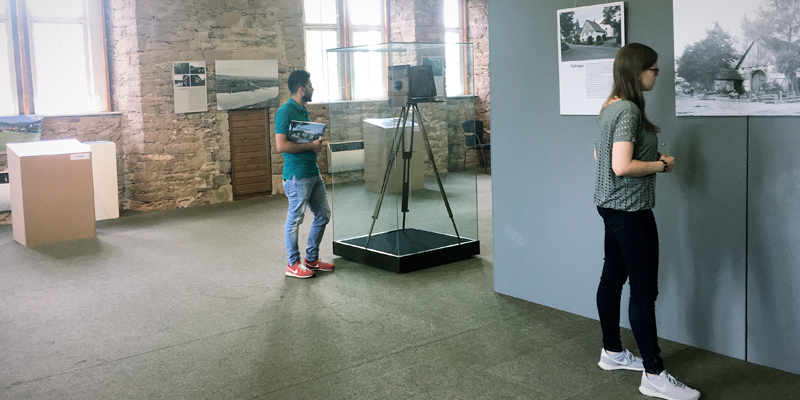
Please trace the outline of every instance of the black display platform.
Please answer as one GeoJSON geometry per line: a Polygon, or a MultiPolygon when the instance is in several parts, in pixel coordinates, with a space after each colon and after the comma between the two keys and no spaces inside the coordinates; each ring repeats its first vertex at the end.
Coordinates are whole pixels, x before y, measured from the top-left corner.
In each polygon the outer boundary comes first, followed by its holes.
{"type": "Polygon", "coordinates": [[[333,242],[333,253],[344,258],[374,267],[396,272],[409,272],[457,261],[480,254],[480,245],[478,240],[463,237],[459,240],[456,236],[443,234],[419,229],[409,228],[403,230],[397,230],[373,234],[369,242],[369,248],[364,247],[367,241],[367,235],[337,241],[333,242]]]}

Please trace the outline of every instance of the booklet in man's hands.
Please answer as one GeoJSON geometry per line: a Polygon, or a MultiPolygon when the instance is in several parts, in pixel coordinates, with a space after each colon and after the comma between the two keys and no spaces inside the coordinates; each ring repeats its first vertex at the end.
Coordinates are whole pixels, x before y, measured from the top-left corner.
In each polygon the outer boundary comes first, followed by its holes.
{"type": "Polygon", "coordinates": [[[287,139],[292,142],[297,143],[310,143],[324,136],[324,132],[326,127],[326,124],[303,121],[299,121],[291,120],[289,132],[287,139]]]}

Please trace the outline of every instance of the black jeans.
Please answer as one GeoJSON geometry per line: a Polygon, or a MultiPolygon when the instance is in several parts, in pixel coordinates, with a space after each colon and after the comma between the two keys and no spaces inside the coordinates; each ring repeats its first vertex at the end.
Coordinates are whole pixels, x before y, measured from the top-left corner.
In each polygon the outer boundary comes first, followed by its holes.
{"type": "Polygon", "coordinates": [[[622,288],[625,282],[630,278],[630,299],[628,308],[630,324],[647,372],[653,374],[657,374],[664,370],[657,339],[657,333],[655,313],[655,301],[658,294],[657,282],[659,249],[657,229],[652,211],[646,210],[630,212],[598,207],[598,212],[604,220],[605,232],[605,260],[597,294],[597,304],[603,337],[603,345],[606,350],[619,353],[623,348],[620,338],[620,308],[622,288]]]}

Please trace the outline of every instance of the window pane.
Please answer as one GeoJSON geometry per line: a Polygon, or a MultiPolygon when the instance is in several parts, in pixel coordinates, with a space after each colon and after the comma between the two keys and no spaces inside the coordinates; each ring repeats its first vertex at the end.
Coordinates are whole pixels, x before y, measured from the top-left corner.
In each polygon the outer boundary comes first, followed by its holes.
{"type": "MultiPolygon", "coordinates": [[[[353,99],[365,99],[386,98],[387,94],[385,86],[385,70],[383,53],[354,53],[352,71],[353,99]]],[[[381,43],[381,32],[377,30],[370,31],[354,31],[352,34],[353,46],[376,44],[381,43]]]]}
{"type": "Polygon", "coordinates": [[[11,43],[10,24],[6,22],[0,22],[0,115],[14,115],[18,114],[17,105],[15,82],[15,77],[13,74],[13,60],[10,47],[11,43]]]}
{"type": "MultiPolygon", "coordinates": [[[[339,80],[338,65],[334,64],[330,70],[327,64],[327,54],[325,50],[338,47],[337,42],[337,30],[306,30],[306,69],[311,75],[311,79],[315,89],[313,97],[313,101],[319,103],[330,101],[329,92],[332,93],[340,87],[339,80]]],[[[332,100],[338,100],[340,96],[335,96],[332,100]]]]}
{"type": "Polygon", "coordinates": [[[304,0],[305,22],[308,24],[336,24],[337,20],[336,5],[335,0],[304,0]]]}
{"type": "Polygon", "coordinates": [[[382,24],[381,11],[381,0],[348,0],[350,22],[352,26],[367,25],[367,26],[372,25],[374,26],[382,24]]]}
{"type": "Polygon", "coordinates": [[[88,76],[87,55],[83,24],[33,23],[32,28],[33,65],[35,92],[34,99],[36,112],[43,114],[76,113],[94,110],[90,82],[88,76]]]}
{"type": "Polygon", "coordinates": [[[444,16],[445,28],[460,28],[460,22],[459,0],[444,0],[444,16]]]}
{"type": "Polygon", "coordinates": [[[86,0],[26,0],[30,17],[35,18],[39,17],[46,18],[80,18],[84,16],[84,11],[86,7],[86,0]]]}
{"type": "MultiPolygon", "coordinates": [[[[445,46],[445,90],[447,96],[458,96],[464,94],[464,89],[462,67],[462,63],[461,46],[451,44],[445,46]]],[[[457,32],[445,32],[445,43],[458,43],[460,36],[457,32]]]]}

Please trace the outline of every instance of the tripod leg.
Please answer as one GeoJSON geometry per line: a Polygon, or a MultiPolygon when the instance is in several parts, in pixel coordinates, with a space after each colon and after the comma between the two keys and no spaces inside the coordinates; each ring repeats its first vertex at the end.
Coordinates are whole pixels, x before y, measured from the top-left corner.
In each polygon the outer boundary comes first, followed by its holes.
{"type": "Polygon", "coordinates": [[[403,165],[402,188],[402,193],[401,210],[403,214],[402,225],[402,229],[405,230],[405,224],[407,212],[409,211],[408,204],[409,206],[410,176],[411,160],[413,152],[414,130],[414,111],[412,108],[411,113],[411,121],[412,121],[410,138],[407,145],[405,139],[405,135],[403,135],[403,165]]]}
{"type": "Polygon", "coordinates": [[[449,202],[446,195],[435,161],[431,146],[424,125],[422,118],[417,105],[413,104],[414,110],[420,125],[420,130],[427,149],[428,154],[438,185],[441,194],[449,216],[452,222],[459,243],[460,245],[460,237],[449,202]]]}
{"type": "Polygon", "coordinates": [[[367,248],[373,232],[375,224],[378,218],[383,199],[387,188],[391,170],[396,158],[396,154],[402,141],[402,137],[405,133],[405,127],[408,115],[408,108],[411,106],[407,106],[401,109],[401,114],[398,120],[393,140],[381,189],[372,217],[372,221],[369,233],[364,247],[367,248]]]}

